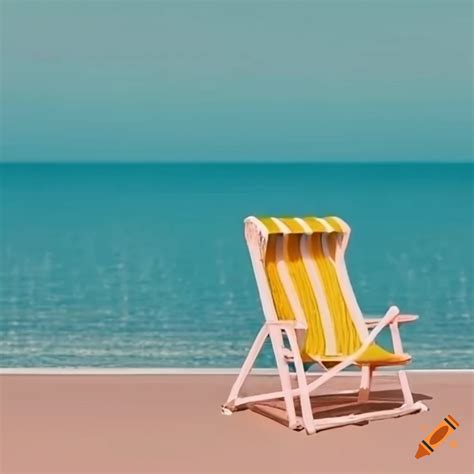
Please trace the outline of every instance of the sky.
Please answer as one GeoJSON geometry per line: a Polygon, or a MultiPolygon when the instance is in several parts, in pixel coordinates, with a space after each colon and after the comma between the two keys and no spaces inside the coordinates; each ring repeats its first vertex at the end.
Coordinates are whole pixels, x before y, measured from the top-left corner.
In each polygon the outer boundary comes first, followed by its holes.
{"type": "Polygon", "coordinates": [[[219,161],[370,161],[469,161],[473,160],[472,21],[472,2],[451,0],[305,1],[83,1],[33,1],[3,0],[1,10],[1,161],[55,161],[62,162],[155,161],[178,162],[219,161]]]}

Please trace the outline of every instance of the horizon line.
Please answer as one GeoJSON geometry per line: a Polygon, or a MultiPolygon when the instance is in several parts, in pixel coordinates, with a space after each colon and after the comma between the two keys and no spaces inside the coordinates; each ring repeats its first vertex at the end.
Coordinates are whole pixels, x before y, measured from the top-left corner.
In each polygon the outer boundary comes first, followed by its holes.
{"type": "Polygon", "coordinates": [[[249,161],[245,160],[237,161],[213,161],[209,160],[185,161],[120,161],[122,160],[112,161],[107,160],[99,161],[17,161],[0,160],[0,165],[286,165],[290,164],[295,165],[431,165],[435,164],[440,165],[460,165],[467,164],[474,165],[474,158],[470,160],[459,160],[447,161],[435,160],[431,161],[423,160],[416,160],[408,161],[400,160],[378,161],[296,161],[289,160],[287,161],[278,160],[274,161],[249,161]]]}

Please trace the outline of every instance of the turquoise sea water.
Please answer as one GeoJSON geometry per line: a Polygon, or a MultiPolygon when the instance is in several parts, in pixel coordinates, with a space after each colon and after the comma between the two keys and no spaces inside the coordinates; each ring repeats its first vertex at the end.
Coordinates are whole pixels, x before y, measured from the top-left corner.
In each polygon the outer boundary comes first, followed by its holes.
{"type": "MultiPolygon", "coordinates": [[[[362,309],[368,314],[380,314],[391,304],[420,315],[420,321],[402,328],[405,349],[414,356],[413,368],[473,368],[473,165],[289,165],[228,164],[188,165],[5,165],[0,166],[1,185],[0,204],[0,367],[59,366],[136,367],[239,367],[263,319],[243,235],[242,220],[246,215],[339,215],[351,224],[353,232],[347,256],[350,275],[362,309]]],[[[273,366],[271,352],[267,349],[260,361],[260,366],[273,366]]]]}

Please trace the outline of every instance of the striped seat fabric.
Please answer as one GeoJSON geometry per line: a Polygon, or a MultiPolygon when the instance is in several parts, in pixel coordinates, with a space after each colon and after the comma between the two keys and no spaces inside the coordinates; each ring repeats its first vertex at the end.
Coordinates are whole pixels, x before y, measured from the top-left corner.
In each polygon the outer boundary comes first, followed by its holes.
{"type": "MultiPolygon", "coordinates": [[[[251,217],[246,219],[246,234],[259,235],[260,251],[272,297],[276,315],[279,320],[294,320],[307,329],[301,350],[303,361],[308,362],[318,361],[328,365],[341,361],[360,347],[368,332],[351,286],[345,263],[344,256],[350,234],[350,227],[341,219],[337,217],[318,218],[314,217],[295,218],[251,217]]],[[[374,343],[357,361],[360,364],[376,366],[396,364],[409,362],[410,356],[406,354],[394,354],[374,343]]]]}

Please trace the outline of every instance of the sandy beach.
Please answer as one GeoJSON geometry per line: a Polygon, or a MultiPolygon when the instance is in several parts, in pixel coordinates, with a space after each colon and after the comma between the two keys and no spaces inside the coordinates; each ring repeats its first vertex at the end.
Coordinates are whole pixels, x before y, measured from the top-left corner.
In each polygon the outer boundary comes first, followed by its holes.
{"type": "MultiPolygon", "coordinates": [[[[229,417],[221,415],[219,407],[226,397],[234,375],[0,375],[1,416],[0,469],[3,474],[15,473],[204,472],[340,472],[374,472],[415,473],[419,472],[468,473],[474,470],[473,441],[473,373],[419,372],[408,375],[415,397],[430,407],[429,412],[357,426],[351,426],[324,431],[311,436],[292,430],[252,409],[238,412],[229,417]],[[419,442],[449,413],[461,423],[459,429],[431,455],[416,461],[414,456],[419,442]]],[[[379,376],[375,380],[374,404],[397,404],[401,397],[391,377],[379,376]]],[[[353,400],[349,397],[337,400],[324,395],[314,399],[315,411],[326,414],[346,409],[353,400]]],[[[249,394],[253,389],[279,384],[275,376],[253,376],[247,388],[249,394]]],[[[328,390],[355,387],[356,379],[352,377],[340,377],[328,390]]],[[[278,413],[277,402],[272,413],[278,413]]]]}

